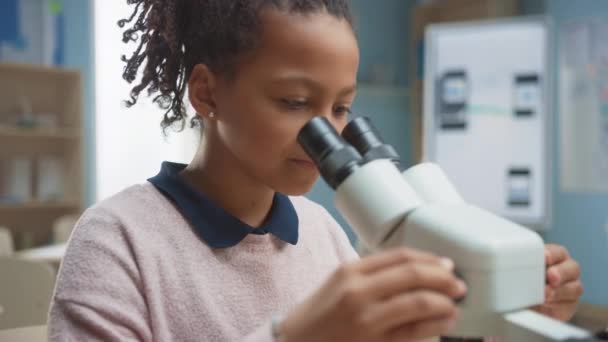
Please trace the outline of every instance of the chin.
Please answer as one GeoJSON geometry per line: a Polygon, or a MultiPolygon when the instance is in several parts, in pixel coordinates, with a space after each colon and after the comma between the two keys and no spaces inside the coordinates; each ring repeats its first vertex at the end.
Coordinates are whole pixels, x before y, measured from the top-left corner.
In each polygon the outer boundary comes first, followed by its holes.
{"type": "Polygon", "coordinates": [[[318,174],[316,177],[308,179],[302,180],[304,179],[288,179],[280,185],[275,187],[274,186],[274,190],[285,195],[292,196],[300,196],[310,192],[315,183],[319,177],[318,178],[318,174]]]}

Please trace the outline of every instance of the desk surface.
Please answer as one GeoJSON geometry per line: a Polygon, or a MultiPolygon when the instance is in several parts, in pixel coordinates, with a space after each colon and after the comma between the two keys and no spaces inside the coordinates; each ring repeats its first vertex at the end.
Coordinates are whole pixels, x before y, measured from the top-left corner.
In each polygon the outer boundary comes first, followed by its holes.
{"type": "Polygon", "coordinates": [[[41,341],[39,342],[47,341],[47,328],[46,325],[25,327],[5,330],[0,330],[0,341],[5,342],[36,342],[41,341]]]}
{"type": "Polygon", "coordinates": [[[65,253],[67,247],[67,243],[62,243],[64,244],[60,244],[42,247],[29,249],[17,252],[16,255],[17,257],[29,260],[38,261],[48,262],[53,263],[59,263],[63,257],[65,253]]]}

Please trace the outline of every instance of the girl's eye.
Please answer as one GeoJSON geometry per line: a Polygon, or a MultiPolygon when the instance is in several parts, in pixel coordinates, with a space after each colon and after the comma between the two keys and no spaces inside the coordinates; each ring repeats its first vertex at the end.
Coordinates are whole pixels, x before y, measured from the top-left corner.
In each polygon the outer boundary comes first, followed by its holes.
{"type": "Polygon", "coordinates": [[[338,106],[334,108],[334,113],[341,116],[343,115],[347,115],[352,113],[350,108],[347,106],[338,106]]]}
{"type": "Polygon", "coordinates": [[[308,103],[304,100],[286,99],[281,99],[282,104],[286,106],[289,109],[296,110],[301,109],[306,107],[308,103]]]}

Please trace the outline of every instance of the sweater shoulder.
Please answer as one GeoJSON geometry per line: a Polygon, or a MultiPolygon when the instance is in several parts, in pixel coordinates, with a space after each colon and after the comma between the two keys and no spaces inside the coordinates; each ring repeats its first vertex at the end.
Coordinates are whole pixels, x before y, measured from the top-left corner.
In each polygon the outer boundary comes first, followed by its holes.
{"type": "Polygon", "coordinates": [[[321,205],[303,196],[295,196],[290,198],[297,212],[300,223],[300,231],[302,236],[306,236],[316,245],[320,245],[321,238],[329,242],[337,253],[340,260],[345,261],[349,261],[358,258],[357,254],[350,242],[344,230],[329,212],[321,205]]]}

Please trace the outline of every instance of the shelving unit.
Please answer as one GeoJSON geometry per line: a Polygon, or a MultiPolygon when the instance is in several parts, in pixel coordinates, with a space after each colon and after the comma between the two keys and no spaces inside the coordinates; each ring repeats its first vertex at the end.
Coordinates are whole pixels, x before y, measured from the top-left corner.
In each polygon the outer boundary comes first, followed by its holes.
{"type": "Polygon", "coordinates": [[[30,247],[46,243],[50,240],[53,222],[60,216],[80,213],[83,207],[83,188],[82,83],[79,71],[9,63],[0,63],[0,225],[11,229],[18,248],[30,247]],[[30,168],[25,179],[29,178],[28,197],[8,200],[7,189],[11,187],[11,178],[16,172],[9,173],[11,163],[18,159],[28,161],[30,168]],[[59,175],[57,197],[41,198],[40,184],[45,173],[43,159],[50,158],[57,162],[58,168],[55,173],[59,175]],[[17,119],[27,113],[29,119],[33,119],[33,123],[24,124],[17,119]],[[53,122],[44,124],[38,117],[51,117],[53,122]]]}

